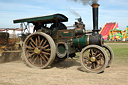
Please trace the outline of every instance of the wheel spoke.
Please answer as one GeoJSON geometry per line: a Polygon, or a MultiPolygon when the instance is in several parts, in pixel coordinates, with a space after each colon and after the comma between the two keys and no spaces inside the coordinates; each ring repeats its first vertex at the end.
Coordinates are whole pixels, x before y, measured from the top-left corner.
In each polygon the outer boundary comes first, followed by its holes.
{"type": "Polygon", "coordinates": [[[30,41],[30,45],[31,44],[34,49],[35,47],[30,41]]]}
{"type": "Polygon", "coordinates": [[[95,54],[96,56],[98,52],[98,51],[96,49],[95,54]]]}
{"type": "Polygon", "coordinates": [[[91,57],[92,56],[90,52],[89,53],[89,57],[91,57]]]}
{"type": "Polygon", "coordinates": [[[44,54],[43,54],[46,59],[49,60],[49,58],[44,54]]]}
{"type": "Polygon", "coordinates": [[[89,57],[85,57],[84,59],[83,57],[84,61],[89,61],[91,59],[89,57]]]}
{"type": "Polygon", "coordinates": [[[50,46],[48,45],[45,46],[41,48],[44,49],[50,46]]]}
{"type": "Polygon", "coordinates": [[[44,46],[46,44],[47,40],[45,40],[42,46],[44,46]]]}
{"type": "Polygon", "coordinates": [[[88,62],[87,65],[89,67],[93,64],[90,62],[88,62]]]}
{"type": "Polygon", "coordinates": [[[43,49],[43,50],[48,52],[52,50],[50,49],[43,49]]]}
{"type": "Polygon", "coordinates": [[[42,58],[40,56],[40,62],[42,66],[42,58]]]}
{"type": "Polygon", "coordinates": [[[46,62],[47,62],[45,58],[40,54],[41,58],[46,62]]]}
{"type": "Polygon", "coordinates": [[[38,36],[38,41],[40,44],[40,36],[38,36]]]}
{"type": "Polygon", "coordinates": [[[39,56],[37,54],[37,61],[39,65],[39,56]]]}
{"type": "Polygon", "coordinates": [[[26,46],[26,47],[26,48],[33,49],[35,48],[28,46],[26,46]]]}
{"type": "Polygon", "coordinates": [[[93,55],[93,49],[91,49],[91,55],[93,55]]]}
{"type": "Polygon", "coordinates": [[[96,62],[98,67],[102,66],[102,64],[101,60],[100,60],[96,62]]]}
{"type": "Polygon", "coordinates": [[[102,54],[100,52],[97,56],[96,54],[96,58],[102,54]]]}
{"type": "Polygon", "coordinates": [[[36,53],[31,53],[33,54],[29,54],[28,57],[29,58],[36,53]]]}
{"type": "Polygon", "coordinates": [[[104,59],[103,55],[102,53],[100,59],[104,59]]]}
{"type": "Polygon", "coordinates": [[[95,65],[97,64],[93,63],[92,63],[92,67],[90,68],[95,69],[97,67],[95,65]]]}
{"type": "Polygon", "coordinates": [[[100,57],[100,59],[96,61],[99,66],[102,66],[104,62],[104,58],[103,57],[104,56],[100,57]]]}
{"type": "Polygon", "coordinates": [[[84,59],[84,63],[88,65],[88,64],[92,63],[88,60],[84,59]]]}
{"type": "Polygon", "coordinates": [[[33,55],[31,59],[32,60],[33,60],[35,56],[33,55]]]}
{"type": "Polygon", "coordinates": [[[43,54],[50,55],[50,53],[44,52],[42,52],[43,54]]]}
{"type": "Polygon", "coordinates": [[[38,65],[40,63],[40,59],[38,55],[38,65]]]}
{"type": "Polygon", "coordinates": [[[44,39],[42,39],[39,45],[40,47],[42,43],[43,43],[44,39]]]}
{"type": "Polygon", "coordinates": [[[37,38],[36,39],[36,47],[38,45],[37,38]]]}
{"type": "Polygon", "coordinates": [[[37,57],[36,57],[33,62],[34,65],[37,59],[37,57]]]}
{"type": "Polygon", "coordinates": [[[26,52],[35,52],[33,50],[29,50],[26,52]]]}
{"type": "Polygon", "coordinates": [[[37,46],[33,39],[31,38],[30,40],[37,46]]]}

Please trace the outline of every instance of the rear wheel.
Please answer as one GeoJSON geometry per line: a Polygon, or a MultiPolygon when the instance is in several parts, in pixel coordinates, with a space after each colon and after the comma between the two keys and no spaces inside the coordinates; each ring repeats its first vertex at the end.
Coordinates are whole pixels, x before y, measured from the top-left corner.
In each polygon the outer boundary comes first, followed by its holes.
{"type": "Polygon", "coordinates": [[[40,32],[35,32],[37,33],[30,34],[25,40],[23,44],[23,58],[26,63],[31,67],[38,68],[45,68],[50,65],[51,65],[55,58],[56,51],[56,47],[54,42],[52,38],[48,35],[44,33],[40,32]]]}
{"type": "Polygon", "coordinates": [[[108,64],[108,59],[107,54],[103,48],[99,46],[95,45],[88,45],[90,46],[85,46],[87,47],[83,48],[80,54],[80,60],[81,64],[85,69],[87,72],[99,73],[103,71],[104,71],[104,70],[108,64]]]}

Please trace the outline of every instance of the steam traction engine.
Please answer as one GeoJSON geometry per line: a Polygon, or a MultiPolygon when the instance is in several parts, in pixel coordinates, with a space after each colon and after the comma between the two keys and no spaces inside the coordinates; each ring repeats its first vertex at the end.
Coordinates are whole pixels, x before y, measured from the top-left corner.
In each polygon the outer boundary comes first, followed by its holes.
{"type": "Polygon", "coordinates": [[[34,33],[30,34],[22,34],[26,37],[23,43],[23,50],[22,48],[23,54],[23,58],[27,64],[31,67],[38,68],[45,68],[49,66],[54,62],[57,62],[65,60],[68,57],[75,57],[75,53],[78,52],[80,52],[80,60],[81,64],[85,69],[88,72],[93,72],[97,73],[101,72],[108,66],[109,66],[113,59],[113,53],[111,49],[111,48],[106,45],[102,44],[104,43],[102,37],[98,32],[98,7],[99,5],[98,4],[94,4],[93,6],[92,4],[93,10],[93,29],[91,34],[86,33],[85,30],[84,25],[81,18],[75,24],[75,29],[67,29],[67,27],[61,22],[67,22],[68,20],[69,19],[65,16],[61,14],[57,14],[46,16],[37,17],[29,18],[14,20],[14,23],[25,23],[23,22],[31,23],[35,26],[34,29],[34,33]],[[46,26],[50,23],[50,27],[46,26]]]}

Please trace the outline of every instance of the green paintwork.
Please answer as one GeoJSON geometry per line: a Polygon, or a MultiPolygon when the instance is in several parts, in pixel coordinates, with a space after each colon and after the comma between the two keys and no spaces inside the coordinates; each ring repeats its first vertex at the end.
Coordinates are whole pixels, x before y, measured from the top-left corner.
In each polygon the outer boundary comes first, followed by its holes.
{"type": "Polygon", "coordinates": [[[74,46],[80,48],[81,48],[87,45],[87,35],[85,35],[81,38],[79,38],[73,39],[74,46]]]}
{"type": "Polygon", "coordinates": [[[25,22],[32,23],[37,22],[41,22],[45,24],[48,23],[53,23],[57,21],[66,22],[68,21],[68,18],[62,14],[55,14],[51,15],[43,16],[37,17],[27,18],[21,19],[13,20],[14,23],[21,23],[25,22]]]}
{"type": "Polygon", "coordinates": [[[59,44],[58,49],[59,53],[63,53],[61,54],[65,53],[66,48],[65,48],[64,44],[59,44]]]}
{"type": "Polygon", "coordinates": [[[73,44],[72,46],[69,42],[68,45],[68,50],[69,54],[75,53],[76,52],[75,48],[76,49],[73,44]]]}
{"type": "Polygon", "coordinates": [[[62,38],[65,37],[72,37],[72,32],[66,32],[68,33],[60,32],[60,34],[62,38]]]}
{"type": "Polygon", "coordinates": [[[62,39],[63,38],[64,40],[64,38],[68,39],[69,38],[73,38],[75,36],[75,32],[72,28],[72,30],[59,30],[58,33],[58,37],[62,39]]]}

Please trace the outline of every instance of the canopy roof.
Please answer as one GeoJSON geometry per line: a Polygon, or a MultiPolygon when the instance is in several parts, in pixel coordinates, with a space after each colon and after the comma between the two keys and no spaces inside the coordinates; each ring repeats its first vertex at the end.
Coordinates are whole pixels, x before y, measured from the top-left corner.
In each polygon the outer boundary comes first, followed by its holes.
{"type": "Polygon", "coordinates": [[[14,23],[21,23],[25,22],[32,23],[40,22],[45,24],[49,23],[53,23],[57,21],[63,22],[67,22],[68,20],[68,19],[65,15],[61,14],[54,14],[52,15],[43,16],[35,17],[27,18],[21,19],[13,20],[14,23]]]}

